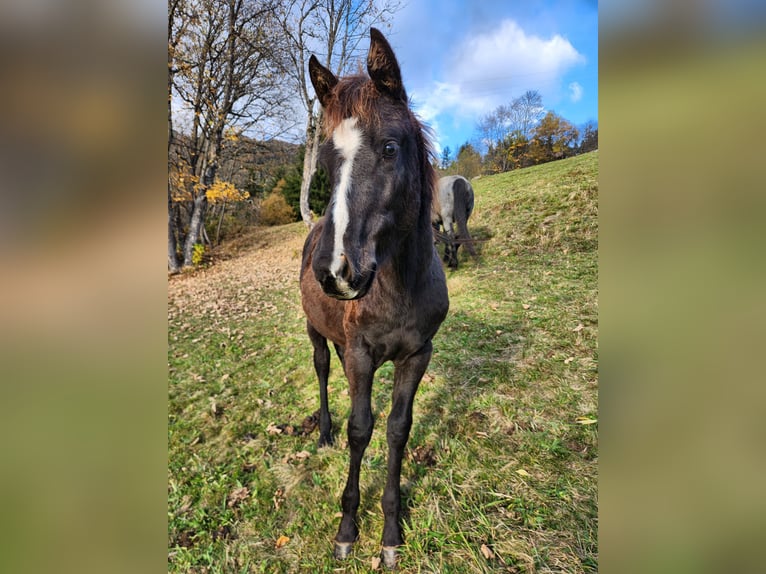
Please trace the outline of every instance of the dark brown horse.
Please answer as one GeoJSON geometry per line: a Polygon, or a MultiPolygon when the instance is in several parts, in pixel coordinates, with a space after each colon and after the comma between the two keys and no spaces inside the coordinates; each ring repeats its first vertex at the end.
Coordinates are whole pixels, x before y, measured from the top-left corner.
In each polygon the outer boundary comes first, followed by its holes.
{"type": "Polygon", "coordinates": [[[389,44],[378,30],[372,29],[366,74],[338,79],[312,56],[309,63],[310,78],[324,110],[326,140],[320,151],[320,160],[329,174],[333,195],[324,218],[317,222],[305,241],[300,281],[303,308],[307,316],[307,330],[314,348],[314,364],[320,384],[320,447],[333,442],[327,392],[330,357],[327,340],[332,341],[348,378],[351,409],[347,429],[350,457],[348,478],[342,498],[342,518],[335,540],[335,556],[340,559],[347,557],[358,535],[359,477],[362,458],[373,431],[374,419],[370,402],[374,373],[385,361],[393,361],[395,368],[391,410],[387,420],[388,474],[382,500],[384,519],[382,558],[386,566],[395,567],[397,546],[403,543],[400,515],[400,478],[403,453],[411,429],[413,400],[432,353],[432,339],[448,312],[448,296],[444,273],[434,247],[431,223],[431,202],[436,180],[431,163],[431,150],[423,127],[410,110],[397,61],[389,44]]]}

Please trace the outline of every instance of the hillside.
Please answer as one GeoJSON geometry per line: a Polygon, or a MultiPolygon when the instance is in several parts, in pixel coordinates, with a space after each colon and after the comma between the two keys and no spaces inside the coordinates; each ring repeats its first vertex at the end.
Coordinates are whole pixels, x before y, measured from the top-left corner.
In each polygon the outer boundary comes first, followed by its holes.
{"type": "MultiPolygon", "coordinates": [[[[434,341],[435,353],[415,401],[414,422],[402,473],[405,514],[405,545],[402,549],[399,572],[597,572],[597,535],[597,233],[598,151],[577,157],[475,180],[476,206],[470,225],[481,257],[474,262],[461,250],[461,268],[447,272],[451,304],[449,315],[434,341]]],[[[170,572],[367,572],[378,553],[382,524],[379,500],[385,478],[385,416],[389,407],[393,367],[388,363],[377,372],[373,398],[377,426],[364,458],[361,482],[360,538],[349,561],[337,564],[330,554],[348,461],[344,428],[350,402],[339,362],[333,354],[329,396],[337,446],[317,451],[313,414],[318,408],[318,391],[296,283],[305,228],[300,223],[282,227],[256,230],[239,242],[231,257],[209,268],[169,279],[168,566],[170,572]]]]}
{"type": "MultiPolygon", "coordinates": [[[[218,174],[219,179],[231,182],[239,189],[243,190],[260,187],[273,183],[274,176],[279,169],[294,163],[298,155],[298,145],[279,140],[261,141],[242,136],[235,140],[225,140],[219,160],[220,164],[218,174]]],[[[174,144],[168,153],[172,163],[178,164],[179,152],[185,158],[190,144],[189,137],[182,134],[176,134],[174,144]]]]}

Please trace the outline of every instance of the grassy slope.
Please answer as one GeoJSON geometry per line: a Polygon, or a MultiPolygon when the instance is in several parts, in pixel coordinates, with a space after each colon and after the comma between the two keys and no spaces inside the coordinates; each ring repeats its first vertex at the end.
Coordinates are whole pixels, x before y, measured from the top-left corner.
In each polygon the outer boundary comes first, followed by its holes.
{"type": "MultiPolygon", "coordinates": [[[[414,423],[402,475],[406,512],[406,543],[401,552],[400,572],[588,572],[597,570],[596,513],[597,424],[597,384],[597,151],[586,155],[475,181],[476,209],[471,222],[475,238],[482,240],[479,263],[462,257],[460,270],[448,274],[452,310],[434,342],[435,353],[416,400],[414,423]]],[[[304,418],[318,408],[317,388],[297,290],[297,271],[303,228],[300,224],[254,232],[251,248],[209,270],[169,281],[169,570],[176,572],[366,572],[377,554],[383,525],[379,502],[385,477],[385,419],[390,402],[392,365],[379,369],[372,401],[379,420],[363,464],[359,541],[350,560],[338,564],[330,555],[347,465],[345,425],[349,404],[339,363],[333,355],[330,399],[338,447],[316,451],[317,431],[304,436],[299,432],[269,433],[270,425],[291,424],[298,432],[304,418]],[[290,540],[277,549],[280,535],[290,540]]]]}

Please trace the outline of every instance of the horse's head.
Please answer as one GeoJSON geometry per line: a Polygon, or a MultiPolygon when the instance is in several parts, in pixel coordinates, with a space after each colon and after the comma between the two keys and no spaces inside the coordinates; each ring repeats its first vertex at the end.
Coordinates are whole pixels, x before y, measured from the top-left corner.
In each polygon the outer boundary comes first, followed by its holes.
{"type": "Polygon", "coordinates": [[[367,294],[378,269],[417,225],[425,204],[425,226],[429,226],[432,171],[429,160],[429,150],[422,126],[410,110],[397,61],[389,44],[378,30],[371,29],[371,42],[367,59],[368,76],[360,75],[338,79],[312,56],[309,63],[310,78],[324,110],[326,140],[320,149],[319,160],[328,173],[332,189],[332,197],[326,213],[324,226],[313,257],[313,272],[326,294],[339,299],[357,299],[367,294]]]}

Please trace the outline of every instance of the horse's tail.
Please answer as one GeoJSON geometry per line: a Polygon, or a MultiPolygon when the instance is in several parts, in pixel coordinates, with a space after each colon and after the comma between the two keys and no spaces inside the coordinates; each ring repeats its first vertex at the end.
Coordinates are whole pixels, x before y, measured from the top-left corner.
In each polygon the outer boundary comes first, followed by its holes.
{"type": "Polygon", "coordinates": [[[461,240],[461,243],[465,243],[466,248],[473,257],[478,257],[473,245],[473,240],[468,229],[467,222],[473,209],[474,199],[473,190],[469,182],[463,178],[457,178],[453,185],[454,211],[454,218],[457,224],[458,230],[458,236],[461,240]]]}

